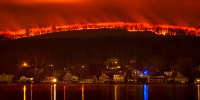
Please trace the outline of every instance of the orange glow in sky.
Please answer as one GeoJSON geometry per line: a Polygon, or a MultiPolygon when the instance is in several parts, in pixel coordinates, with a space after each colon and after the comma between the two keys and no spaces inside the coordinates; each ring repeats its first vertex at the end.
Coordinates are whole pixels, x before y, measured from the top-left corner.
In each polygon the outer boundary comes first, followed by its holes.
{"type": "MultiPolygon", "coordinates": [[[[60,27],[68,25],[79,25],[94,23],[92,24],[101,23],[114,23],[118,22],[131,23],[139,23],[143,24],[143,23],[151,25],[166,25],[175,26],[192,27],[196,28],[200,27],[200,0],[0,0],[0,14],[1,12],[0,21],[0,29],[1,33],[0,34],[5,33],[12,35],[20,34],[23,35],[27,31],[24,29],[31,29],[34,34],[40,34],[52,32],[51,28],[54,24],[56,27],[60,27]]],[[[167,34],[167,30],[163,31],[158,34],[167,34]]]]}
{"type": "Polygon", "coordinates": [[[154,24],[136,23],[128,23],[120,22],[116,22],[114,23],[99,23],[81,24],[68,25],[54,26],[44,27],[38,28],[22,29],[18,31],[0,31],[0,35],[4,35],[8,38],[16,39],[19,38],[35,36],[39,35],[52,33],[54,32],[71,31],[77,30],[92,29],[105,29],[103,28],[112,29],[122,29],[126,30],[130,32],[141,32],[146,31],[153,32],[158,35],[164,35],[162,36],[169,35],[189,35],[200,36],[200,30],[199,28],[183,26],[165,25],[154,24]],[[182,34],[177,33],[177,30],[182,30],[186,33],[182,34]]]}

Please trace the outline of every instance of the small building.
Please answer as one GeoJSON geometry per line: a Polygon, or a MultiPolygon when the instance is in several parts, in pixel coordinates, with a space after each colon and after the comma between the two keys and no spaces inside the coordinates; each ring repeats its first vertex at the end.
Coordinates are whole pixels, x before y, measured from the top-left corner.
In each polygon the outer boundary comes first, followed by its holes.
{"type": "Polygon", "coordinates": [[[130,76],[127,76],[127,83],[137,83],[138,82],[138,78],[130,76]]]}
{"type": "Polygon", "coordinates": [[[139,77],[143,76],[143,73],[140,71],[136,69],[134,69],[133,71],[132,69],[131,75],[132,73],[132,77],[139,77]]]}
{"type": "Polygon", "coordinates": [[[119,64],[119,60],[117,59],[107,59],[104,63],[106,66],[107,70],[117,70],[121,69],[121,66],[119,64]]]}
{"type": "Polygon", "coordinates": [[[108,83],[112,81],[112,80],[109,76],[104,73],[103,72],[101,76],[100,74],[99,81],[99,83],[108,83]]]}
{"type": "Polygon", "coordinates": [[[0,75],[0,83],[8,83],[8,84],[13,82],[14,75],[10,74],[4,74],[0,75]]]}
{"type": "Polygon", "coordinates": [[[70,74],[70,72],[69,72],[65,75],[64,75],[63,79],[64,83],[78,83],[79,77],[78,77],[74,75],[70,74]]]}
{"type": "Polygon", "coordinates": [[[44,77],[46,78],[42,80],[41,83],[57,83],[57,78],[52,76],[48,77],[44,77]]]}
{"type": "Polygon", "coordinates": [[[96,83],[97,82],[97,78],[96,75],[87,75],[89,76],[82,77],[80,78],[79,83],[84,84],[89,84],[96,83]]]}
{"type": "Polygon", "coordinates": [[[172,71],[165,71],[164,74],[165,76],[170,77],[172,76],[172,71]]]}
{"type": "Polygon", "coordinates": [[[153,74],[152,74],[148,77],[147,81],[148,83],[157,84],[165,83],[166,78],[165,77],[164,73],[158,72],[153,74]]]}
{"type": "Polygon", "coordinates": [[[188,82],[188,78],[187,78],[184,76],[182,76],[184,75],[179,72],[177,72],[177,76],[175,78],[175,82],[180,83],[187,83],[188,82]]]}
{"type": "Polygon", "coordinates": [[[172,82],[176,83],[180,83],[184,84],[188,82],[188,78],[186,78],[183,74],[178,71],[172,71],[172,76],[168,77],[167,80],[170,84],[171,82],[174,83],[172,82]]]}
{"type": "Polygon", "coordinates": [[[22,83],[34,83],[34,78],[29,78],[25,76],[21,76],[19,81],[17,82],[22,83]]]}
{"type": "Polygon", "coordinates": [[[125,81],[125,76],[122,74],[117,74],[113,75],[113,82],[116,83],[124,83],[125,81]]]}

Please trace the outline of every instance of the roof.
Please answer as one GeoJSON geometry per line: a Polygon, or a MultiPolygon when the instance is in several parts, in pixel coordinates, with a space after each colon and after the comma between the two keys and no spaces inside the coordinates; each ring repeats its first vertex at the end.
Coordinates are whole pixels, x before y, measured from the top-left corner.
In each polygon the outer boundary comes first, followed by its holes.
{"type": "Polygon", "coordinates": [[[165,76],[163,72],[154,72],[156,73],[151,73],[150,76],[165,76]]]}

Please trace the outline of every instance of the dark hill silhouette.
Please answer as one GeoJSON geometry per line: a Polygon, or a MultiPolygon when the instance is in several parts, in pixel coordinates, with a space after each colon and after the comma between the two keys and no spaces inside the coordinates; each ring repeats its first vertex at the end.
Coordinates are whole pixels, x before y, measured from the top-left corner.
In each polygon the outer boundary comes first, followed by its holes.
{"type": "Polygon", "coordinates": [[[157,35],[152,32],[129,32],[125,30],[121,29],[95,29],[91,30],[78,30],[72,31],[62,32],[58,32],[46,34],[32,37],[29,38],[33,38],[37,39],[42,38],[78,38],[76,37],[83,38],[91,38],[108,37],[136,37],[134,36],[141,37],[150,37],[155,36],[157,35]]]}

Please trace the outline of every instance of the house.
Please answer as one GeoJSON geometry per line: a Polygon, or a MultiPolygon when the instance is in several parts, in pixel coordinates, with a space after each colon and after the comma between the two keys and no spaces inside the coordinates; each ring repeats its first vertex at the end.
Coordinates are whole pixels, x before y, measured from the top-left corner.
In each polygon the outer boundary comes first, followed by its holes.
{"type": "Polygon", "coordinates": [[[130,76],[127,76],[127,83],[137,83],[138,82],[138,78],[130,76]]]}
{"type": "Polygon", "coordinates": [[[127,82],[130,83],[138,83],[142,76],[144,76],[142,72],[136,69],[134,69],[131,71],[131,75],[127,76],[127,82]]]}
{"type": "Polygon", "coordinates": [[[104,63],[106,66],[107,70],[117,70],[121,69],[121,66],[119,64],[119,60],[117,59],[107,59],[104,63]]]}
{"type": "Polygon", "coordinates": [[[188,82],[188,78],[187,78],[184,76],[182,76],[184,75],[179,72],[177,72],[177,76],[175,78],[175,82],[180,83],[187,83],[188,82]]]}
{"type": "Polygon", "coordinates": [[[57,83],[57,78],[52,76],[48,77],[44,77],[46,78],[42,80],[41,83],[57,83]]]}
{"type": "Polygon", "coordinates": [[[96,83],[97,82],[97,78],[96,75],[87,75],[89,76],[82,77],[80,78],[79,83],[84,84],[89,84],[96,83]]]}
{"type": "Polygon", "coordinates": [[[132,77],[140,76],[142,73],[142,72],[136,69],[132,70],[131,74],[132,72],[132,77]]]}
{"type": "Polygon", "coordinates": [[[170,77],[172,76],[172,71],[165,71],[164,74],[165,76],[170,77]]]}
{"type": "Polygon", "coordinates": [[[7,74],[3,74],[1,75],[0,76],[0,83],[12,83],[14,76],[15,75],[9,74],[5,75],[7,74]]]}
{"type": "Polygon", "coordinates": [[[21,76],[20,78],[21,79],[17,81],[20,83],[34,83],[34,78],[29,78],[25,76],[21,76]]]}
{"type": "Polygon", "coordinates": [[[152,74],[148,77],[147,82],[150,83],[156,84],[165,83],[166,78],[165,77],[164,73],[158,72],[152,74]]]}
{"type": "Polygon", "coordinates": [[[113,77],[113,82],[116,83],[124,83],[125,81],[125,76],[122,74],[114,74],[113,77]]]}
{"type": "Polygon", "coordinates": [[[63,81],[66,83],[78,83],[78,79],[80,79],[78,77],[71,74],[70,73],[69,71],[65,76],[64,74],[63,81]]]}
{"type": "Polygon", "coordinates": [[[177,83],[182,83],[183,84],[188,82],[188,78],[186,78],[183,74],[178,71],[172,71],[172,76],[170,76],[167,78],[167,82],[170,83],[172,82],[177,83]]]}
{"type": "Polygon", "coordinates": [[[99,83],[110,83],[112,80],[109,76],[104,73],[102,73],[102,75],[100,75],[99,79],[99,83]]]}

